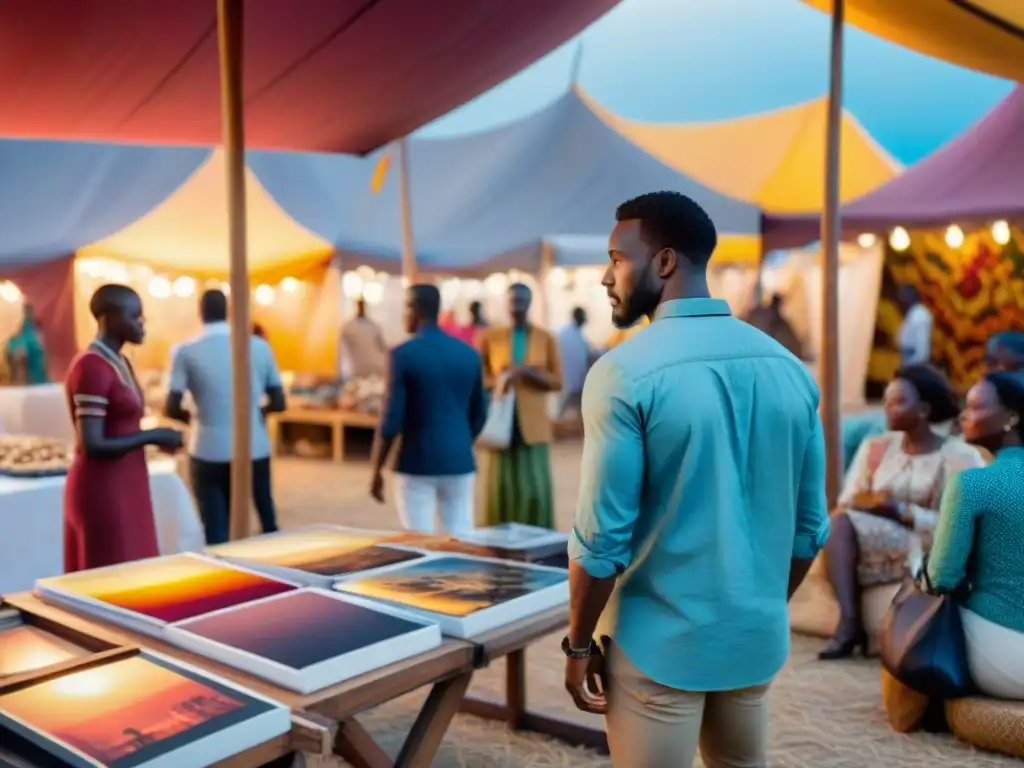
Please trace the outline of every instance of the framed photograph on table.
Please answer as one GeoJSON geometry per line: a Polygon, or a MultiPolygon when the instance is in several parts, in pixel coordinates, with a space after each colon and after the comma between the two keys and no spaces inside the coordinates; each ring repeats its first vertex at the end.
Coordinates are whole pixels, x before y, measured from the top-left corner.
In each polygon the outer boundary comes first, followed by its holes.
{"type": "Polygon", "coordinates": [[[242,688],[156,654],[129,648],[117,657],[9,685],[0,684],[0,741],[6,751],[32,765],[59,765],[74,768],[180,768],[209,765],[238,754],[291,730],[289,709],[242,688]]]}
{"type": "Polygon", "coordinates": [[[391,533],[333,526],[316,526],[258,536],[208,548],[206,554],[280,578],[312,587],[318,587],[329,590],[335,581],[355,573],[411,561],[425,556],[422,551],[413,548],[381,543],[391,533]]]}
{"type": "Polygon", "coordinates": [[[465,555],[452,554],[432,556],[410,563],[380,569],[338,582],[334,588],[344,594],[353,594],[392,605],[419,617],[437,623],[445,635],[467,639],[530,616],[568,603],[568,574],[564,569],[465,555]]]}
{"type": "Polygon", "coordinates": [[[181,554],[137,561],[120,565],[80,572],[38,581],[34,591],[39,598],[60,607],[94,617],[142,634],[162,638],[164,629],[169,624],[297,589],[299,585],[270,577],[241,567],[194,554],[181,554]]]}
{"type": "Polygon", "coordinates": [[[303,694],[308,694],[437,648],[442,640],[439,625],[409,615],[389,606],[352,596],[312,589],[304,589],[227,609],[168,627],[167,640],[184,649],[262,678],[284,688],[303,694]]]}

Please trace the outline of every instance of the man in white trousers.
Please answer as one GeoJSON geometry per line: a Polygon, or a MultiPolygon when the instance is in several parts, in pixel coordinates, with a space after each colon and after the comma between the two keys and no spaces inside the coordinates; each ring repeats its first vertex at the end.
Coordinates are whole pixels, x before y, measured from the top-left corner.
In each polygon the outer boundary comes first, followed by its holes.
{"type": "Polygon", "coordinates": [[[406,330],[413,338],[393,349],[389,355],[384,409],[374,443],[371,495],[383,503],[383,469],[397,437],[402,436],[395,469],[396,504],[404,527],[423,533],[437,533],[436,512],[440,513],[442,531],[455,535],[473,530],[476,468],[473,445],[487,418],[479,353],[465,343],[443,332],[438,325],[441,297],[435,285],[417,284],[408,288],[404,318],[406,330]]]}

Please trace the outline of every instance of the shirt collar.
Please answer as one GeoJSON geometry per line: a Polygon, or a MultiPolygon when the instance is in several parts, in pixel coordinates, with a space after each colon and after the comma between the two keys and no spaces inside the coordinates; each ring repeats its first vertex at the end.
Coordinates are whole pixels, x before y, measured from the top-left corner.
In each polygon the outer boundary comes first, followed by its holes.
{"type": "Polygon", "coordinates": [[[677,299],[661,303],[654,316],[654,320],[672,317],[731,316],[731,311],[726,301],[713,298],[692,298],[688,299],[677,299]]]}
{"type": "Polygon", "coordinates": [[[228,322],[224,321],[218,321],[216,322],[206,323],[203,327],[203,335],[221,335],[228,334],[230,329],[228,322]]]}

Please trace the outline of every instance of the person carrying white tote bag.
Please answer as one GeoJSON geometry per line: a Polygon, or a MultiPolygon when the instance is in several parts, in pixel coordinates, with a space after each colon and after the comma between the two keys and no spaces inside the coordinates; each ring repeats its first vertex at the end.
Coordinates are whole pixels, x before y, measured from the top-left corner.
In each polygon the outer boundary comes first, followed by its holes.
{"type": "Polygon", "coordinates": [[[493,450],[503,450],[509,447],[511,443],[516,415],[515,390],[513,386],[508,385],[509,373],[504,373],[499,376],[492,396],[485,425],[477,439],[477,444],[481,447],[493,450]]]}

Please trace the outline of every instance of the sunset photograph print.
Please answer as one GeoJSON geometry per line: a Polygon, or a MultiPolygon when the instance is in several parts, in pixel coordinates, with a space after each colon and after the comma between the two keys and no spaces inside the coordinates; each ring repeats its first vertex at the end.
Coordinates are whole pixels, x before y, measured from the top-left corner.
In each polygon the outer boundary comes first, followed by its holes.
{"type": "Polygon", "coordinates": [[[116,766],[117,760],[151,749],[154,756],[166,750],[160,743],[217,718],[243,708],[245,703],[165,667],[137,656],[76,672],[4,695],[0,695],[0,714],[15,718],[48,738],[61,742],[102,763],[116,766]]]}
{"type": "Polygon", "coordinates": [[[80,572],[47,580],[44,586],[75,596],[87,597],[102,603],[170,623],[293,590],[293,586],[277,580],[200,558],[186,555],[173,555],[168,557],[131,563],[108,569],[80,572]]]}
{"type": "Polygon", "coordinates": [[[452,556],[435,559],[338,584],[335,589],[431,612],[456,617],[462,617],[528,595],[567,580],[567,572],[543,570],[527,566],[452,556]]]}
{"type": "Polygon", "coordinates": [[[235,558],[261,564],[295,569],[322,575],[332,575],[345,572],[344,568],[345,558],[354,552],[372,546],[382,537],[369,532],[327,528],[318,528],[276,534],[248,539],[208,548],[205,553],[221,557],[235,558]]]}

